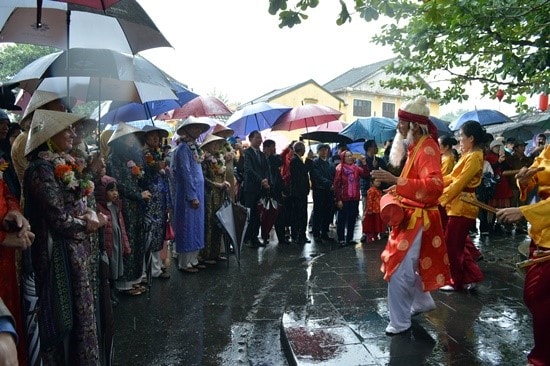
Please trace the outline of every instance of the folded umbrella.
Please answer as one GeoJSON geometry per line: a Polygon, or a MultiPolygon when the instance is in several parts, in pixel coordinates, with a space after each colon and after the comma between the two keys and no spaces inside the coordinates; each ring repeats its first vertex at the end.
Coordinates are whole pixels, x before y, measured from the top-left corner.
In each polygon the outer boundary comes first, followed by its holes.
{"type": "Polygon", "coordinates": [[[266,197],[261,198],[258,204],[258,208],[260,220],[261,236],[264,241],[268,240],[270,232],[274,225],[277,220],[279,213],[278,202],[273,198],[269,196],[264,196],[266,197]]]}

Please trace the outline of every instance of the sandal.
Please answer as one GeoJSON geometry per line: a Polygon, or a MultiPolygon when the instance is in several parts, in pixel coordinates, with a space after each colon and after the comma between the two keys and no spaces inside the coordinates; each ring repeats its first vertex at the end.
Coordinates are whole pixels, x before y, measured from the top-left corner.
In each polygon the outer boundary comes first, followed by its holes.
{"type": "Polygon", "coordinates": [[[125,290],[119,291],[123,294],[133,296],[141,295],[143,293],[140,288],[138,288],[134,287],[134,288],[127,290],[125,290]]]}
{"type": "Polygon", "coordinates": [[[169,279],[171,277],[170,273],[166,272],[162,272],[157,278],[162,279],[169,279]]]}
{"type": "Polygon", "coordinates": [[[185,272],[188,273],[197,273],[199,270],[197,268],[191,267],[189,268],[181,268],[180,270],[185,272]]]}

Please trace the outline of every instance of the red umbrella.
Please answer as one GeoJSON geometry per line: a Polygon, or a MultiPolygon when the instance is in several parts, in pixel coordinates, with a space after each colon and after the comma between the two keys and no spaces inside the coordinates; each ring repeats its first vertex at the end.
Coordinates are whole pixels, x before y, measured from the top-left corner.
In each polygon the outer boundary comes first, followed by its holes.
{"type": "Polygon", "coordinates": [[[269,234],[277,219],[279,214],[279,210],[277,201],[271,197],[268,196],[261,199],[258,203],[258,209],[260,218],[261,230],[261,236],[264,241],[268,240],[269,234]]]}
{"type": "Polygon", "coordinates": [[[198,96],[185,104],[180,108],[173,110],[172,119],[184,119],[190,116],[201,117],[207,116],[208,117],[216,116],[231,115],[232,111],[219,99],[213,96],[198,96]]]}
{"type": "Polygon", "coordinates": [[[306,104],[295,108],[284,114],[273,124],[272,131],[283,130],[292,130],[317,126],[321,124],[336,120],[343,114],[341,112],[327,106],[316,104],[306,104]]]}

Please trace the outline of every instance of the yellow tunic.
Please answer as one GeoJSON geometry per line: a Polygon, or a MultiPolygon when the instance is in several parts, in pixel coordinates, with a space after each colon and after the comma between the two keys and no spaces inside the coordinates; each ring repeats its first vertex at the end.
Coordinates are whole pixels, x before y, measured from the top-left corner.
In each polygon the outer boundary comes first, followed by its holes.
{"type": "Polygon", "coordinates": [[[550,248],[550,144],[535,159],[530,168],[541,167],[545,167],[545,170],[538,172],[526,186],[519,186],[521,194],[521,199],[525,200],[528,192],[538,185],[538,194],[542,199],[539,203],[519,207],[525,217],[531,225],[529,232],[530,236],[536,244],[542,247],[550,248]]]}
{"type": "Polygon", "coordinates": [[[443,154],[441,157],[441,165],[442,175],[445,176],[451,173],[453,169],[456,162],[455,159],[454,155],[451,153],[447,154],[443,154]]]}
{"type": "Polygon", "coordinates": [[[439,200],[440,204],[445,208],[449,216],[461,216],[469,218],[476,219],[478,215],[478,207],[465,202],[460,199],[461,194],[464,192],[472,198],[476,198],[475,193],[475,189],[481,182],[483,163],[483,152],[479,149],[475,149],[462,155],[450,174],[443,176],[444,190],[439,200]]]}

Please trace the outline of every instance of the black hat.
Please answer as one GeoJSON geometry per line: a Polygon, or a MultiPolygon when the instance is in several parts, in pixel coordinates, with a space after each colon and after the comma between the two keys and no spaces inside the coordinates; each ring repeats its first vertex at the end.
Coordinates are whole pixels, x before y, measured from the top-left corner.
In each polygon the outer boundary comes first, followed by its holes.
{"type": "Polygon", "coordinates": [[[526,146],[527,144],[526,142],[518,140],[516,140],[513,145],[514,148],[520,146],[526,146]]]}

